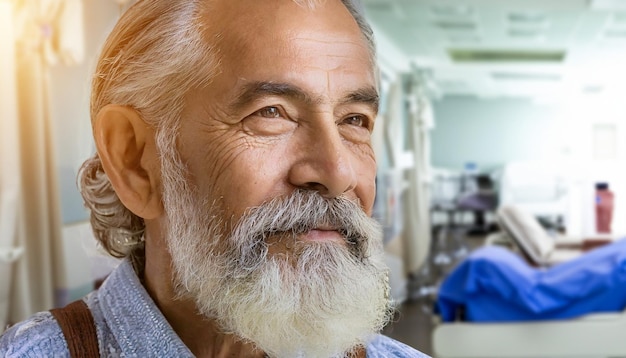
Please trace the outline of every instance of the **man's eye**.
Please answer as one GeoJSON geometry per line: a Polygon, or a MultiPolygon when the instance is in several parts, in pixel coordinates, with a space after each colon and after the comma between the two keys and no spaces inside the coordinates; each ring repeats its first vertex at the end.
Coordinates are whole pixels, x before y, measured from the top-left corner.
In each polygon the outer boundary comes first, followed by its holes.
{"type": "Polygon", "coordinates": [[[361,115],[353,115],[346,117],[341,123],[360,127],[366,127],[367,125],[367,120],[365,116],[361,115]]]}
{"type": "Polygon", "coordinates": [[[267,106],[257,110],[248,116],[243,121],[244,129],[249,133],[258,136],[274,136],[284,134],[293,131],[297,124],[296,122],[290,119],[291,118],[289,112],[283,107],[278,105],[276,106],[267,106]]]}
{"type": "Polygon", "coordinates": [[[281,114],[278,108],[278,107],[273,106],[269,106],[263,108],[256,112],[256,114],[262,117],[269,118],[277,118],[281,117],[281,114]]]}

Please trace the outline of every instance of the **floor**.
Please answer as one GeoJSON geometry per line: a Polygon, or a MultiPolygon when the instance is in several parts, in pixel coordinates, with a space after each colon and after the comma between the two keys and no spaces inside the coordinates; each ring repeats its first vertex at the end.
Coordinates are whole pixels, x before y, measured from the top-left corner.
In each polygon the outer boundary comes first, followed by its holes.
{"type": "MultiPolygon", "coordinates": [[[[401,304],[398,308],[395,316],[391,323],[383,330],[384,334],[419,350],[424,353],[434,357],[434,353],[432,347],[432,334],[436,317],[434,317],[432,312],[433,306],[433,301],[426,299],[417,300],[409,299],[401,304]]],[[[461,241],[470,252],[483,245],[485,237],[485,235],[463,235],[461,241]]],[[[434,249],[437,249],[436,245],[433,245],[434,249]]],[[[436,255],[436,253],[431,253],[431,255],[436,255]]]]}
{"type": "Polygon", "coordinates": [[[423,353],[433,356],[432,343],[433,320],[431,314],[426,312],[428,309],[419,302],[413,301],[407,301],[400,306],[394,320],[384,329],[383,334],[393,338],[417,349],[423,353]]]}

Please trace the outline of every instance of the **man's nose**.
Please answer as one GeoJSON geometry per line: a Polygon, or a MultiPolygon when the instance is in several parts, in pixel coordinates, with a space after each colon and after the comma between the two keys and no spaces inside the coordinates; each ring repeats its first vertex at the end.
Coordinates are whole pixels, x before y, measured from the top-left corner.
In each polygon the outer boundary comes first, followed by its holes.
{"type": "Polygon", "coordinates": [[[337,197],[355,188],[357,181],[357,176],[352,164],[352,153],[340,135],[337,125],[333,123],[332,125],[309,128],[305,135],[307,139],[303,141],[304,145],[299,147],[300,153],[297,153],[295,162],[289,170],[289,179],[291,184],[297,187],[312,190],[316,190],[323,196],[327,198],[337,197]]]}

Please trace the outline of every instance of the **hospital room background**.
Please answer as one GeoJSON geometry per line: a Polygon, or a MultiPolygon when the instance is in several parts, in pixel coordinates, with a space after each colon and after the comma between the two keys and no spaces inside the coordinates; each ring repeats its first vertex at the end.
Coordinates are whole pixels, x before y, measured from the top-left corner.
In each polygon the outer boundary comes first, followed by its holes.
{"type": "MultiPolygon", "coordinates": [[[[400,312],[384,332],[433,355],[441,357],[609,357],[598,345],[610,346],[612,356],[626,356],[626,346],[611,342],[573,344],[578,356],[564,348],[563,339],[574,343],[585,331],[569,321],[512,322],[503,330],[501,325],[443,323],[436,308],[439,290],[449,274],[476,252],[492,245],[523,258],[532,272],[549,272],[552,263],[532,262],[534,245],[528,231],[539,230],[547,239],[575,244],[588,237],[610,245],[626,232],[626,2],[614,0],[363,0],[363,7],[376,35],[380,72],[381,106],[372,140],[378,159],[377,196],[374,215],[382,225],[393,300],[400,312]],[[500,339],[506,347],[480,348],[484,325],[491,343],[500,339]],[[557,336],[551,343],[531,332],[557,336]],[[510,353],[531,344],[539,348],[510,353]],[[507,213],[512,213],[512,225],[507,225],[507,213]],[[510,336],[498,336],[497,330],[510,336]]],[[[71,302],[92,290],[96,281],[104,278],[117,262],[102,255],[95,244],[75,179],[81,163],[94,152],[88,109],[90,76],[100,47],[119,15],[135,0],[0,0],[0,169],[0,328],[34,313],[71,302]]],[[[610,330],[598,323],[596,333],[610,330]]]]}

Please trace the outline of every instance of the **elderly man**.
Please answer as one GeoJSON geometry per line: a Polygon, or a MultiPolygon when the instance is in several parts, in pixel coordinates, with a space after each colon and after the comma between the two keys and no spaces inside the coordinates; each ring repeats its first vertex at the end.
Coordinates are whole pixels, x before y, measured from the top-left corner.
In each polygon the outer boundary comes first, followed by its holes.
{"type": "Polygon", "coordinates": [[[75,355],[185,357],[423,357],[410,347],[377,334],[389,318],[388,288],[378,226],[370,217],[375,193],[375,161],[370,139],[378,104],[374,52],[370,28],[350,0],[140,0],[124,14],[106,42],[94,76],[91,111],[97,154],[83,165],[80,181],[83,195],[91,211],[93,231],[105,250],[124,260],[99,289],[66,309],[40,313],[8,330],[0,339],[0,353],[5,356],[75,355]]]}

